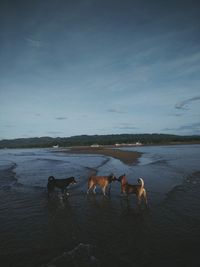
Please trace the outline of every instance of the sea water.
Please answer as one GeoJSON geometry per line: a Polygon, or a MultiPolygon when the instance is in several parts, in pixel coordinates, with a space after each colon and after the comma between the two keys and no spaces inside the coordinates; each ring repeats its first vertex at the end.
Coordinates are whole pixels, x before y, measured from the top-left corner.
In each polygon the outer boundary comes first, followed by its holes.
{"type": "Polygon", "coordinates": [[[178,145],[176,146],[145,146],[134,148],[121,148],[131,150],[136,150],[143,153],[138,164],[126,165],[116,159],[101,155],[77,154],[68,154],[61,150],[49,149],[0,149],[0,265],[21,267],[30,266],[128,266],[146,266],[150,264],[157,266],[197,266],[200,228],[200,145],[178,145]],[[86,195],[88,178],[91,174],[104,175],[109,175],[111,172],[118,176],[126,173],[129,183],[136,183],[139,176],[144,179],[148,197],[149,207],[142,206],[139,210],[136,204],[136,199],[134,195],[128,198],[120,195],[120,184],[116,182],[112,184],[110,197],[104,197],[100,189],[97,190],[97,195],[86,195]],[[75,176],[78,183],[69,187],[70,196],[66,200],[62,199],[60,192],[48,200],[46,188],[48,177],[52,175],[60,179],[75,176]]]}

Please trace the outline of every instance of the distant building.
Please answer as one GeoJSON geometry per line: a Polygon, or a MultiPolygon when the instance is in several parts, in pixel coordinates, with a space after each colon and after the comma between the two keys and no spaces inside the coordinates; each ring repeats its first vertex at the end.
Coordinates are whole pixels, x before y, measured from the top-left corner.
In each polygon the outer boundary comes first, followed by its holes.
{"type": "Polygon", "coordinates": [[[134,144],[138,146],[142,145],[142,143],[138,141],[139,142],[137,142],[134,144]]]}
{"type": "Polygon", "coordinates": [[[139,142],[133,143],[116,143],[115,145],[116,147],[123,146],[138,146],[142,145],[142,143],[138,141],[139,142]]]}
{"type": "Polygon", "coordinates": [[[89,147],[96,148],[100,147],[100,145],[98,144],[94,144],[89,147]]]}
{"type": "Polygon", "coordinates": [[[57,145],[53,145],[53,148],[58,148],[59,147],[58,143],[57,145]]]}

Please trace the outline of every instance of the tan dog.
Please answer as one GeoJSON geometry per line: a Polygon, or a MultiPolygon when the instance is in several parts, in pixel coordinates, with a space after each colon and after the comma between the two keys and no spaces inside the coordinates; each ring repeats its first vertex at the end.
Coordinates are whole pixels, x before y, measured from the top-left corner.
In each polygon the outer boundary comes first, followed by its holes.
{"type": "Polygon", "coordinates": [[[93,176],[89,177],[88,182],[88,188],[87,193],[88,195],[90,191],[93,187],[93,192],[95,195],[96,191],[96,186],[98,185],[100,186],[102,190],[104,195],[106,195],[106,188],[110,185],[108,194],[109,193],[110,193],[111,188],[111,184],[112,182],[117,180],[117,179],[114,175],[110,175],[108,176],[93,176]]]}
{"type": "Polygon", "coordinates": [[[128,183],[126,177],[125,173],[124,175],[121,175],[118,179],[121,183],[121,193],[126,193],[127,195],[132,194],[136,194],[138,206],[139,204],[140,206],[142,198],[145,202],[146,206],[147,206],[147,196],[146,191],[144,187],[144,182],[142,178],[139,178],[138,180],[138,184],[133,185],[128,183]]]}

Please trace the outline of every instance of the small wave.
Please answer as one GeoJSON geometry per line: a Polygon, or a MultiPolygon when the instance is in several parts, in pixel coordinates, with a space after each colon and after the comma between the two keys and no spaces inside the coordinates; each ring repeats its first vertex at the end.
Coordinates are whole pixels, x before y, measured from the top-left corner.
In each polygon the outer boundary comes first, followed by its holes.
{"type": "Polygon", "coordinates": [[[0,160],[0,171],[4,171],[16,168],[17,166],[18,165],[14,162],[9,160],[0,160]]]}
{"type": "Polygon", "coordinates": [[[109,157],[105,159],[101,164],[97,166],[97,169],[105,165],[110,161],[110,157],[109,157]]]}
{"type": "Polygon", "coordinates": [[[94,168],[92,167],[85,167],[85,169],[87,169],[90,173],[90,175],[97,175],[98,171],[98,169],[102,167],[107,164],[110,160],[111,159],[106,157],[106,159],[102,161],[99,165],[94,168]]]}
{"type": "Polygon", "coordinates": [[[22,156],[23,157],[34,156],[37,154],[33,152],[23,152],[19,153],[11,154],[17,157],[21,157],[22,156]]]}
{"type": "Polygon", "coordinates": [[[0,184],[1,188],[3,185],[3,187],[12,185],[12,184],[17,182],[16,174],[15,171],[14,171],[17,166],[17,164],[16,163],[13,163],[9,164],[9,166],[6,166],[6,168],[2,170],[0,170],[0,184]]]}
{"type": "Polygon", "coordinates": [[[94,255],[94,246],[93,246],[90,244],[79,243],[76,247],[69,251],[65,252],[60,256],[57,257],[50,261],[47,265],[43,266],[44,267],[69,266],[77,266],[88,267],[99,266],[99,261],[94,255]]]}
{"type": "Polygon", "coordinates": [[[190,175],[186,178],[186,182],[192,183],[193,184],[200,183],[200,171],[196,172],[195,172],[190,175]]]}
{"type": "MultiPolygon", "coordinates": [[[[36,158],[33,160],[38,161],[43,162],[41,161],[46,162],[44,161],[48,162],[52,163],[51,162],[53,163],[56,162],[54,163],[61,162],[69,163],[69,161],[67,161],[59,159],[44,158],[36,158]]],[[[32,158],[31,161],[33,161],[32,158]]]]}
{"type": "MultiPolygon", "coordinates": [[[[183,180],[182,184],[174,186],[171,190],[167,193],[165,201],[167,201],[167,202],[172,200],[180,195],[185,194],[189,194],[189,192],[193,192],[199,188],[200,184],[200,171],[196,172],[195,172],[190,175],[189,175],[185,178],[183,180]]],[[[194,194],[195,196],[195,193],[194,194]]]]}
{"type": "Polygon", "coordinates": [[[165,165],[168,163],[167,160],[156,160],[158,161],[154,161],[148,164],[151,165],[155,165],[157,164],[162,165],[160,164],[165,165]]]}
{"type": "Polygon", "coordinates": [[[89,167],[85,167],[85,169],[89,171],[89,176],[94,175],[98,174],[97,173],[97,169],[95,168],[89,167]]]}

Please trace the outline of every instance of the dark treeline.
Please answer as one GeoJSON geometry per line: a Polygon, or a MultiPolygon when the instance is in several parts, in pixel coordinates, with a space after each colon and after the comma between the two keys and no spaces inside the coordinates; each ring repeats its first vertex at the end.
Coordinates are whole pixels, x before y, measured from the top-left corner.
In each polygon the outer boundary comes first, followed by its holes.
{"type": "Polygon", "coordinates": [[[63,138],[57,137],[58,138],[44,137],[29,138],[9,139],[11,140],[5,139],[0,141],[0,148],[22,148],[51,147],[55,145],[59,145],[60,147],[77,146],[88,146],[93,144],[106,145],[113,145],[117,143],[119,144],[123,143],[124,144],[132,144],[137,142],[141,142],[143,144],[158,144],[181,143],[200,143],[200,136],[185,136],[162,134],[114,134],[112,135],[84,135],[68,137],[63,138]]]}

